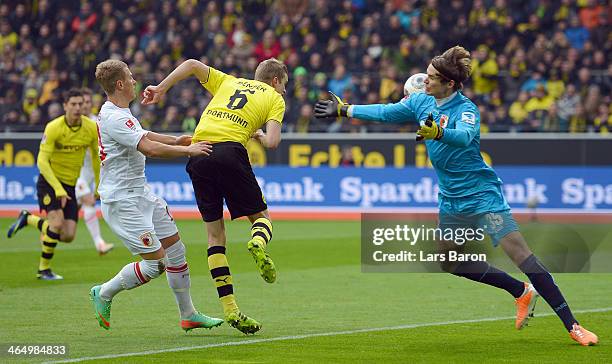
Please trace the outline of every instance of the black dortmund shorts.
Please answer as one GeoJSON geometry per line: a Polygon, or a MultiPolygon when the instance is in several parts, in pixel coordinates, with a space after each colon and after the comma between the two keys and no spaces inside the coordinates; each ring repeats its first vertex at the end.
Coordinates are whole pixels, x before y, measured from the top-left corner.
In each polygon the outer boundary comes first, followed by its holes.
{"type": "Polygon", "coordinates": [[[75,194],[75,187],[61,183],[70,198],[63,209],[61,207],[61,203],[60,199],[56,198],[54,188],[44,179],[43,175],[39,175],[37,183],[37,196],[40,210],[48,212],[55,210],[63,210],[64,215],[64,219],[78,221],[78,206],[75,194]]]}
{"type": "Polygon", "coordinates": [[[207,223],[223,218],[223,202],[224,198],[232,219],[251,215],[266,210],[267,208],[262,192],[257,182],[250,163],[246,149],[238,142],[222,142],[213,144],[212,153],[208,156],[193,157],[189,159],[186,169],[191,178],[198,207],[203,218],[207,223]]]}

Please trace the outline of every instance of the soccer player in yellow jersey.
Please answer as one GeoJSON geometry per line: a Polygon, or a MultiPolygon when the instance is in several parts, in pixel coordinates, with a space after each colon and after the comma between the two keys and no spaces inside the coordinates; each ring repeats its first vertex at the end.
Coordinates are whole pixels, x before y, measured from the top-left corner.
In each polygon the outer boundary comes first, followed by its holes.
{"type": "Polygon", "coordinates": [[[54,254],[58,241],[68,243],[74,240],[78,218],[78,208],[75,193],[75,185],[80,173],[86,150],[90,149],[96,189],[99,181],[100,161],[98,155],[97,125],[94,121],[81,114],[83,101],[82,92],[77,89],[71,89],[63,95],[64,100],[63,105],[65,114],[53,120],[47,124],[41,141],[37,162],[40,173],[37,184],[37,194],[40,210],[46,212],[46,219],[23,210],[16,221],[9,227],[8,238],[12,237],[16,232],[27,225],[33,226],[42,232],[42,252],[37,277],[44,280],[58,280],[64,278],[54,273],[50,268],[50,261],[54,254]]]}
{"type": "Polygon", "coordinates": [[[226,238],[223,217],[223,199],[227,204],[232,220],[246,215],[251,223],[251,238],[247,246],[255,261],[261,275],[266,282],[273,283],[276,279],[276,268],[266,249],[272,237],[272,226],[265,200],[251,167],[245,145],[251,136],[268,148],[274,148],[280,143],[281,125],[285,110],[283,97],[288,79],[287,66],[272,57],[260,63],[255,72],[255,79],[236,78],[206,65],[196,60],[188,60],[182,63],[157,86],[148,86],[144,92],[143,104],[148,105],[159,102],[161,97],[176,83],[192,75],[198,78],[203,87],[214,96],[203,112],[193,137],[193,142],[206,141],[214,143],[211,155],[191,158],[186,166],[193,185],[198,207],[206,225],[208,236],[208,264],[223,307],[226,321],[232,326],[247,334],[252,334],[260,330],[261,324],[241,313],[234,298],[232,279],[225,253],[226,238]],[[260,130],[265,124],[266,132],[260,130]]]}

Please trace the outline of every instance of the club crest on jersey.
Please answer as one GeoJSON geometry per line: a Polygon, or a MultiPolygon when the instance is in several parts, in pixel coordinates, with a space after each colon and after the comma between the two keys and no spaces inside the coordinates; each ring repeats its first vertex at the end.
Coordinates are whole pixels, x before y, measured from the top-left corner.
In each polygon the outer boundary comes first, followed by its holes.
{"type": "Polygon", "coordinates": [[[133,129],[134,129],[134,125],[133,121],[132,121],[129,119],[128,119],[125,124],[128,128],[133,129]]]}
{"type": "Polygon", "coordinates": [[[461,115],[461,121],[472,125],[475,125],[475,114],[471,112],[463,112],[461,115]]]}
{"type": "Polygon", "coordinates": [[[143,245],[148,247],[152,245],[152,237],[150,232],[146,232],[142,234],[141,234],[139,238],[143,244],[143,245]]]}
{"type": "Polygon", "coordinates": [[[448,119],[449,119],[448,115],[442,114],[440,117],[439,125],[443,128],[446,128],[448,124],[448,119]]]}

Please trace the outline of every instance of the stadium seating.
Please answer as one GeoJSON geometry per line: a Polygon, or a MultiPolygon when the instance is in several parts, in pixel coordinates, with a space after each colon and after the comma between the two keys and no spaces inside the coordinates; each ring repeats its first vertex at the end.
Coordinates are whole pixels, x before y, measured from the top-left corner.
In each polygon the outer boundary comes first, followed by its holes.
{"type": "MultiPolygon", "coordinates": [[[[231,74],[252,77],[257,61],[276,56],[288,65],[290,73],[284,129],[288,132],[331,132],[412,131],[411,126],[386,126],[366,124],[356,120],[345,123],[322,122],[312,118],[312,104],[330,88],[352,103],[395,102],[401,98],[403,81],[412,73],[424,71],[431,57],[458,43],[472,51],[474,75],[463,91],[481,107],[482,132],[515,131],[605,132],[612,130],[611,95],[612,85],[611,38],[612,8],[607,1],[527,1],[457,0],[399,1],[365,0],[323,1],[233,1],[93,1],[7,0],[0,3],[0,131],[41,131],[46,122],[62,112],[59,95],[70,86],[86,86],[101,94],[94,77],[96,63],[111,57],[119,58],[130,64],[141,91],[145,85],[156,83],[179,62],[187,58],[195,58],[231,74]]],[[[166,131],[191,131],[210,96],[194,82],[173,89],[160,107],[146,109],[135,102],[131,107],[146,128],[166,131]]],[[[94,99],[97,108],[102,101],[101,95],[94,99]]]]}

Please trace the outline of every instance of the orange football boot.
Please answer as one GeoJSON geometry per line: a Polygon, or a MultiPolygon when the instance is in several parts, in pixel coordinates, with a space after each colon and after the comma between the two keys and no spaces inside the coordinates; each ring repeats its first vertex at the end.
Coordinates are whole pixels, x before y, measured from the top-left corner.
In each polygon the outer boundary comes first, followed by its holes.
{"type": "Polygon", "coordinates": [[[517,314],[515,324],[516,329],[519,330],[523,329],[524,327],[528,325],[529,318],[533,317],[533,314],[537,300],[537,298],[540,296],[534,288],[532,284],[525,283],[525,288],[524,293],[518,298],[515,301],[517,308],[517,314]]]}
{"type": "Polygon", "coordinates": [[[585,329],[578,324],[574,322],[572,329],[569,333],[571,338],[575,341],[584,346],[596,345],[598,343],[598,339],[597,335],[585,329]]]}

